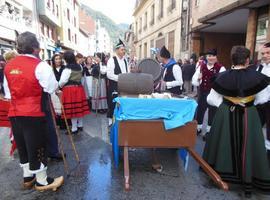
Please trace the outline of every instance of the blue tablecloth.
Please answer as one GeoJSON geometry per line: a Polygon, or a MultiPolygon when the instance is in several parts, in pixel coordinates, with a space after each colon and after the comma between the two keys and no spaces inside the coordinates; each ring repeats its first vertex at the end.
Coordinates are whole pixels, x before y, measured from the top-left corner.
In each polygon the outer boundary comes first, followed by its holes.
{"type": "Polygon", "coordinates": [[[164,122],[164,126],[165,130],[167,130],[179,127],[193,120],[195,113],[197,105],[196,101],[192,99],[176,99],[178,98],[170,99],[157,99],[129,98],[119,97],[114,100],[118,103],[114,111],[114,122],[111,128],[111,140],[113,151],[115,166],[117,167],[119,163],[119,157],[118,134],[118,125],[119,121],[128,120],[141,120],[162,119],[164,122]]]}

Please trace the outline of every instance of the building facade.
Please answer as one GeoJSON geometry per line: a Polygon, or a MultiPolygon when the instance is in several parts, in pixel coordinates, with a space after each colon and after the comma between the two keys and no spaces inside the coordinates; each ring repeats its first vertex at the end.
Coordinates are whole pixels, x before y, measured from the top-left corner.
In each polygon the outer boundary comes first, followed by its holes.
{"type": "Polygon", "coordinates": [[[181,47],[181,14],[182,0],[138,0],[136,3],[134,13],[133,12],[134,20],[134,31],[136,55],[137,59],[141,59],[154,56],[150,49],[153,48],[160,48],[164,45],[168,48],[174,58],[179,58],[181,55],[180,51],[181,47]]]}
{"type": "Polygon", "coordinates": [[[39,30],[38,34],[37,34],[39,38],[41,51],[40,56],[43,59],[51,59],[51,58],[55,52],[57,52],[58,31],[56,31],[60,28],[61,24],[61,19],[60,0],[39,0],[37,5],[37,9],[39,16],[39,30]]]}
{"type": "Polygon", "coordinates": [[[20,1],[18,0],[4,0],[0,1],[0,23],[1,21],[0,28],[0,54],[2,54],[7,51],[15,48],[15,44],[16,36],[21,33],[25,31],[29,31],[35,33],[37,32],[37,27],[38,22],[37,19],[36,6],[35,1],[31,0],[20,1]]]}
{"type": "Polygon", "coordinates": [[[230,51],[233,45],[244,45],[251,50],[252,58],[255,63],[261,57],[258,53],[259,47],[265,42],[270,40],[270,28],[269,24],[270,18],[270,4],[269,0],[196,0],[191,2],[191,19],[192,23],[191,32],[191,45],[190,52],[194,52],[197,54],[204,52],[211,48],[216,48],[218,52],[219,61],[227,67],[231,67],[230,56],[230,51]]]}
{"type": "Polygon", "coordinates": [[[58,39],[62,49],[63,50],[73,49],[77,52],[79,52],[78,38],[79,34],[79,2],[76,0],[60,0],[61,14],[60,12],[61,18],[61,24],[59,29],[58,27],[58,39]]]}
{"type": "Polygon", "coordinates": [[[96,23],[96,52],[104,52],[106,54],[110,53],[111,54],[113,50],[112,51],[112,46],[111,39],[109,35],[108,30],[101,25],[99,19],[96,23]]]}
{"type": "Polygon", "coordinates": [[[135,37],[134,24],[131,24],[128,29],[125,33],[124,38],[126,44],[126,48],[128,51],[129,56],[133,58],[134,57],[136,57],[136,48],[134,42],[136,38],[135,37]]]}
{"type": "Polygon", "coordinates": [[[80,41],[78,45],[79,45],[79,50],[84,56],[88,56],[89,55],[93,56],[96,50],[96,27],[95,22],[91,17],[87,15],[83,9],[80,9],[79,14],[79,41],[80,41]]]}

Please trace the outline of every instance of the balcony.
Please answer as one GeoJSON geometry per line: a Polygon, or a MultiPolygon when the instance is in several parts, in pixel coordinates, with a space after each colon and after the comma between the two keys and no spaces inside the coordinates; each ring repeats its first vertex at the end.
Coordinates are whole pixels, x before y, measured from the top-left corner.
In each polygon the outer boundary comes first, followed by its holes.
{"type": "Polygon", "coordinates": [[[56,16],[55,12],[55,8],[52,8],[52,5],[47,4],[47,1],[45,0],[39,0],[37,5],[38,11],[40,18],[44,20],[44,21],[59,27],[61,26],[60,19],[56,16]]]}

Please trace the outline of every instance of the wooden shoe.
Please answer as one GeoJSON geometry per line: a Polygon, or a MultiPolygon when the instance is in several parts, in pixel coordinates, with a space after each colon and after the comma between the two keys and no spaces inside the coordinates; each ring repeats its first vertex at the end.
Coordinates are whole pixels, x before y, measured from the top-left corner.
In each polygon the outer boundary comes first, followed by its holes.
{"type": "Polygon", "coordinates": [[[82,132],[83,131],[83,127],[78,127],[78,132],[82,132]]]}
{"type": "Polygon", "coordinates": [[[23,189],[32,189],[32,188],[34,185],[36,180],[35,176],[31,177],[25,177],[22,185],[23,189]]]}
{"type": "Polygon", "coordinates": [[[64,177],[62,176],[58,177],[53,179],[54,178],[50,178],[48,177],[47,179],[48,185],[42,185],[37,182],[35,186],[35,188],[36,190],[41,192],[49,190],[56,191],[62,184],[63,186],[64,181],[64,177]]]}

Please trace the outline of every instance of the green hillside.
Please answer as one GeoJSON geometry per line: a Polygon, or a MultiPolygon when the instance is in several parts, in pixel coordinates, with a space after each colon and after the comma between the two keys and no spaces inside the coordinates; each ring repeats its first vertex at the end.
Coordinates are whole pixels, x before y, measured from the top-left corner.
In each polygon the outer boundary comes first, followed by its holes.
{"type": "Polygon", "coordinates": [[[117,42],[119,38],[122,39],[124,38],[125,27],[129,27],[128,26],[127,24],[122,24],[118,25],[114,22],[108,17],[102,13],[98,11],[96,11],[87,6],[83,4],[82,5],[82,9],[86,11],[86,13],[90,16],[95,20],[100,20],[101,25],[107,29],[110,36],[112,40],[113,44],[117,42]]]}

